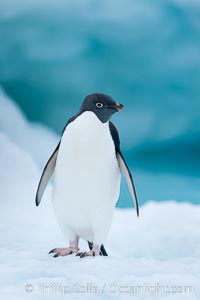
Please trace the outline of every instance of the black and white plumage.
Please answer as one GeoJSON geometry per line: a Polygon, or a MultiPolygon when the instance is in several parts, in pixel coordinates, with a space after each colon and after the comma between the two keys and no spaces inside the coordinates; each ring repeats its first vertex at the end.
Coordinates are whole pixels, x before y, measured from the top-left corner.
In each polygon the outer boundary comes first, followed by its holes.
{"type": "Polygon", "coordinates": [[[120,171],[124,174],[132,197],[136,208],[137,214],[139,217],[139,211],[137,198],[131,173],[123,156],[120,149],[120,141],[118,131],[110,119],[114,113],[123,109],[123,105],[116,102],[109,96],[102,94],[91,94],[85,98],[81,106],[79,113],[70,119],[63,131],[61,140],[44,168],[38,188],[36,198],[36,205],[38,206],[42,198],[45,189],[55,169],[55,179],[53,193],[53,205],[57,221],[63,233],[69,240],[69,248],[54,249],[49,253],[55,253],[54,257],[76,253],[81,257],[101,254],[106,255],[103,243],[110,227],[115,205],[119,197],[120,189],[120,171]],[[79,238],[83,238],[89,242],[90,252],[78,253],[78,244],[79,238]]]}

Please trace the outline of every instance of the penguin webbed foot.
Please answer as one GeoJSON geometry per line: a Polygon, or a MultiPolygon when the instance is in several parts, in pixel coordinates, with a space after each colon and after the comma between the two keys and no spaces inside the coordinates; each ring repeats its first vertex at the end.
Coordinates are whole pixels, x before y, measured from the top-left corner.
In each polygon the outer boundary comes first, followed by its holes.
{"type": "Polygon", "coordinates": [[[79,258],[89,257],[93,257],[97,256],[102,255],[100,249],[98,245],[94,245],[93,243],[88,242],[88,243],[90,250],[90,251],[85,252],[81,252],[77,253],[76,257],[77,256],[81,257],[79,258]]]}
{"type": "Polygon", "coordinates": [[[56,258],[60,256],[65,256],[75,254],[77,254],[79,250],[78,248],[70,247],[68,248],[55,248],[50,251],[49,254],[56,254],[52,257],[56,258]]]}
{"type": "Polygon", "coordinates": [[[98,256],[101,254],[94,252],[96,251],[91,251],[93,250],[86,252],[80,252],[75,256],[79,256],[80,258],[89,257],[93,257],[98,256]]]}

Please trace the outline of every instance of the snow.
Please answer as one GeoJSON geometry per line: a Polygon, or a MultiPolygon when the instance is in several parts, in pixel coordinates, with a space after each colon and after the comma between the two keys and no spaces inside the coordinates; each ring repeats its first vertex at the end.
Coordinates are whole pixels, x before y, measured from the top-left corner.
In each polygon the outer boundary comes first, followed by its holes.
{"type": "MultiPolygon", "coordinates": [[[[187,203],[181,204],[174,201],[169,201],[158,203],[152,201],[141,207],[139,220],[133,209],[122,210],[116,209],[111,229],[105,244],[110,257],[101,257],[80,259],[74,256],[55,259],[47,253],[53,248],[67,245],[55,221],[51,205],[51,185],[47,190],[40,206],[36,208],[34,201],[37,186],[41,171],[37,164],[33,150],[29,152],[22,141],[18,141],[9,131],[7,127],[1,124],[0,141],[0,188],[1,192],[0,205],[0,237],[0,278],[1,298],[18,299],[51,299],[67,297],[71,299],[130,299],[159,299],[186,300],[200,299],[200,249],[199,245],[200,237],[200,207],[187,203]],[[183,291],[185,286],[190,287],[190,290],[183,291]]],[[[81,240],[80,248],[87,251],[87,244],[81,240]]],[[[28,126],[31,132],[33,126],[24,119],[24,127],[28,126]]],[[[38,129],[38,142],[41,134],[38,129]]],[[[26,141],[29,133],[23,137],[26,141]]],[[[45,147],[49,147],[48,140],[45,147]]]]}
{"type": "Polygon", "coordinates": [[[58,141],[58,136],[53,132],[43,125],[28,122],[25,115],[20,109],[17,104],[12,101],[5,93],[0,86],[0,131],[2,131],[14,141],[18,145],[31,155],[42,167],[46,161],[46,158],[50,155],[58,141]],[[39,142],[40,144],[38,148],[39,142]],[[48,145],[48,147],[45,146],[48,145]]]}

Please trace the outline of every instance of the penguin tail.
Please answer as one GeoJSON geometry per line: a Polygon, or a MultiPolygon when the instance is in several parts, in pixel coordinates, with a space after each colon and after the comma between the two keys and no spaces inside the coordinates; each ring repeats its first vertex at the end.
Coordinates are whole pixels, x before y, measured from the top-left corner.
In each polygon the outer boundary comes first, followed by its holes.
{"type": "Polygon", "coordinates": [[[101,251],[102,256],[108,256],[108,255],[105,249],[104,245],[102,245],[100,249],[101,251]]]}
{"type": "MultiPolygon", "coordinates": [[[[101,245],[100,251],[100,255],[103,256],[108,256],[108,255],[105,249],[104,245],[101,245]]],[[[88,241],[89,248],[91,251],[93,247],[93,243],[92,243],[88,241]]]]}

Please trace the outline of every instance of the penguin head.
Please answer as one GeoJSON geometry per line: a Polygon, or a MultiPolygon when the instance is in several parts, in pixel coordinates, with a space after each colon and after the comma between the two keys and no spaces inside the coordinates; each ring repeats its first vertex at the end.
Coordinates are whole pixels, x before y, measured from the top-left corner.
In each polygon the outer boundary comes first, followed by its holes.
{"type": "Polygon", "coordinates": [[[110,96],[103,94],[96,93],[94,94],[87,95],[83,102],[80,109],[80,114],[86,111],[90,111],[96,114],[96,115],[102,123],[105,123],[109,121],[113,114],[123,109],[124,107],[123,105],[119,103],[114,101],[110,96]]]}

